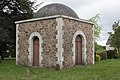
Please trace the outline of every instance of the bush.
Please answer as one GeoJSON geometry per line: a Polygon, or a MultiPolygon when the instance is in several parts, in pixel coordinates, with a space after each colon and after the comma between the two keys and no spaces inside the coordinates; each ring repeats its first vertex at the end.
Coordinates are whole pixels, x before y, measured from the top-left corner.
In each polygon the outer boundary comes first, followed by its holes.
{"type": "Polygon", "coordinates": [[[107,58],[110,59],[114,58],[114,50],[111,50],[107,51],[107,58]]]}
{"type": "Polygon", "coordinates": [[[114,57],[115,59],[120,58],[120,54],[118,53],[118,49],[116,47],[114,50],[114,57]]]}
{"type": "Polygon", "coordinates": [[[102,52],[101,54],[100,52],[100,59],[102,60],[106,60],[107,58],[107,53],[106,52],[102,52]]]}
{"type": "Polygon", "coordinates": [[[100,56],[100,60],[106,60],[107,58],[107,54],[105,51],[100,53],[95,53],[100,56]]]}
{"type": "Polygon", "coordinates": [[[96,60],[94,61],[100,61],[100,57],[97,53],[95,57],[96,60]]]}
{"type": "Polygon", "coordinates": [[[118,53],[118,49],[116,47],[114,50],[114,54],[117,54],[118,53]]]}
{"type": "Polygon", "coordinates": [[[116,59],[120,58],[120,53],[118,53],[114,55],[115,60],[116,59]]]}

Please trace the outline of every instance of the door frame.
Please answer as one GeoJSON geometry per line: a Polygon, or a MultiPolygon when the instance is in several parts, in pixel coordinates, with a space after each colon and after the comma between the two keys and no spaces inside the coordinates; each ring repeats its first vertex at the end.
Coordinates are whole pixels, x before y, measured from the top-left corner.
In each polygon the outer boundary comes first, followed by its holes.
{"type": "Polygon", "coordinates": [[[82,62],[85,66],[86,64],[86,50],[87,52],[86,43],[86,37],[83,31],[82,30],[78,30],[78,32],[77,30],[73,36],[73,38],[72,42],[73,46],[72,50],[73,54],[72,59],[73,57],[73,67],[75,64],[75,40],[78,35],[81,35],[82,39],[82,62]]]}
{"type": "Polygon", "coordinates": [[[75,41],[75,65],[82,65],[83,64],[82,61],[82,36],[81,35],[77,35],[75,41]],[[79,52],[80,50],[80,54],[79,52]],[[79,64],[79,62],[80,62],[80,63],[79,64]]]}
{"type": "Polygon", "coordinates": [[[30,36],[28,42],[29,47],[28,48],[28,56],[29,62],[28,66],[33,66],[33,37],[37,36],[39,39],[39,66],[43,67],[41,66],[43,66],[42,63],[43,58],[42,55],[43,50],[42,46],[43,42],[42,38],[39,32],[33,32],[30,36]]]}
{"type": "Polygon", "coordinates": [[[40,59],[39,54],[39,41],[40,41],[38,37],[36,36],[34,36],[33,39],[33,66],[39,66],[39,59],[40,61],[39,57],[40,59]]]}

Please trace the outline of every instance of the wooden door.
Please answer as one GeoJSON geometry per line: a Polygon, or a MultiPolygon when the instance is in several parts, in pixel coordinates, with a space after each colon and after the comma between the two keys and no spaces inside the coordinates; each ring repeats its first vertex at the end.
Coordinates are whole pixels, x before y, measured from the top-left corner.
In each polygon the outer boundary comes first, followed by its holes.
{"type": "Polygon", "coordinates": [[[34,37],[33,40],[33,66],[39,66],[39,41],[38,37],[34,37]]]}
{"type": "Polygon", "coordinates": [[[82,39],[80,35],[78,35],[75,40],[75,51],[76,49],[75,54],[75,64],[78,65],[82,65],[82,39]]]}

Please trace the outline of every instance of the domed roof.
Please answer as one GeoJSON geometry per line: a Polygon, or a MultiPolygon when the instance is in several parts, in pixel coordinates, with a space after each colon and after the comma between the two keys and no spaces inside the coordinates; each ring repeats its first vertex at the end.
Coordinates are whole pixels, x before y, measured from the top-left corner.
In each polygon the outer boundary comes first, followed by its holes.
{"type": "Polygon", "coordinates": [[[77,14],[70,8],[69,7],[62,4],[54,3],[55,4],[50,4],[43,7],[34,14],[33,17],[34,18],[46,17],[49,16],[60,15],[71,16],[69,17],[79,18],[77,14]]]}

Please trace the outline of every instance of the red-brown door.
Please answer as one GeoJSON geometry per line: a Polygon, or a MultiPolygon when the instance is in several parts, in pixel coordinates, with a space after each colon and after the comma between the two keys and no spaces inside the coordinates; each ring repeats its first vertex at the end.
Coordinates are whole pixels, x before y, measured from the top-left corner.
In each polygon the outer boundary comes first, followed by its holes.
{"type": "Polygon", "coordinates": [[[33,40],[33,66],[39,66],[39,41],[38,37],[34,37],[33,40]]]}
{"type": "Polygon", "coordinates": [[[76,49],[75,54],[75,64],[78,65],[82,65],[82,39],[80,35],[78,35],[75,40],[75,51],[76,49]]]}

